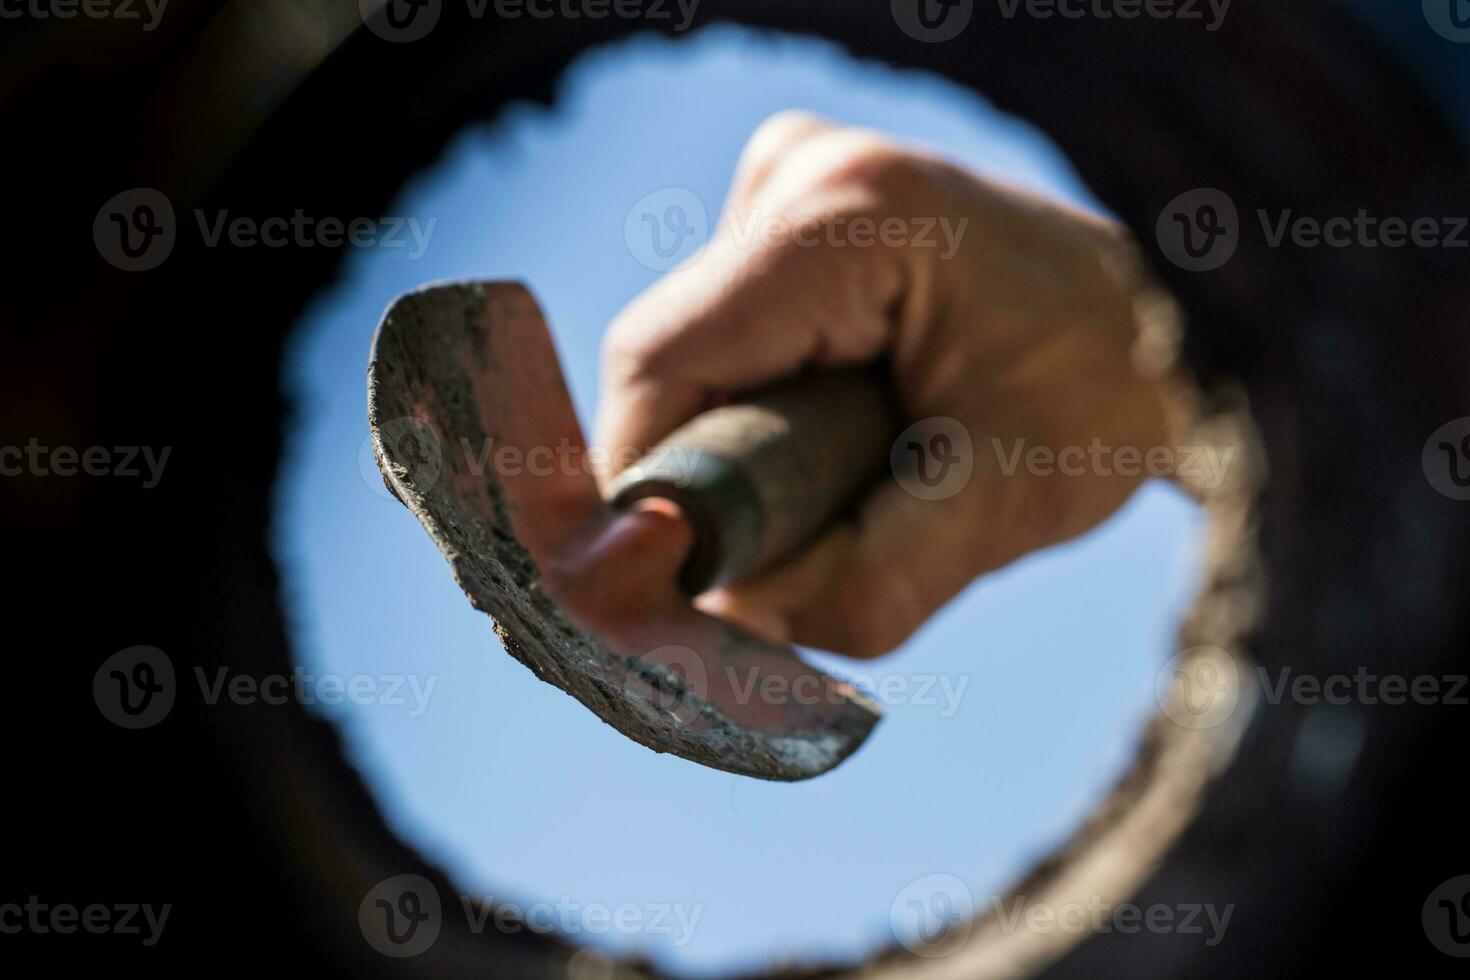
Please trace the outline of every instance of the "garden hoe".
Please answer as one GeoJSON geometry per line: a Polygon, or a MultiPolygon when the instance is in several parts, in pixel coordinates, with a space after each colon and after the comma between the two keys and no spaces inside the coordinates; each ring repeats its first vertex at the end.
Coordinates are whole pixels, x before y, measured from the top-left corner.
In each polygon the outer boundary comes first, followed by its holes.
{"type": "Polygon", "coordinates": [[[507,651],[541,678],[574,696],[617,730],[648,747],[719,769],[766,779],[801,780],[830,770],[860,746],[878,720],[878,709],[857,691],[802,662],[791,647],[772,643],[694,608],[691,597],[708,588],[768,568],[827,526],[885,468],[896,425],[884,389],[867,369],[816,372],[745,396],[695,417],[623,471],[602,493],[595,477],[601,456],[586,447],[546,322],[529,290],[518,284],[463,282],[428,286],[397,299],[387,311],[374,342],[368,376],[369,415],[375,455],[389,490],[423,523],[474,606],[490,615],[507,651]]]}

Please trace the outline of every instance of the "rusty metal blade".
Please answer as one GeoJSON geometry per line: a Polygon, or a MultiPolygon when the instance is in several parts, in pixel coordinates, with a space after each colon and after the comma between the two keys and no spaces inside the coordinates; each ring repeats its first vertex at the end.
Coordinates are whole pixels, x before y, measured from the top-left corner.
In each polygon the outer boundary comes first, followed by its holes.
{"type": "Polygon", "coordinates": [[[836,766],[863,742],[879,719],[878,709],[852,688],[803,663],[789,646],[772,644],[694,609],[678,590],[674,573],[689,539],[681,520],[655,511],[618,515],[604,504],[547,325],[533,296],[519,283],[437,284],[403,296],[389,308],[375,338],[368,377],[369,416],[376,456],[387,486],[417,517],[446,558],[472,604],[490,615],[507,651],[541,678],[572,695],[623,734],[653,749],[722,770],[779,781],[811,778],[836,766]]]}

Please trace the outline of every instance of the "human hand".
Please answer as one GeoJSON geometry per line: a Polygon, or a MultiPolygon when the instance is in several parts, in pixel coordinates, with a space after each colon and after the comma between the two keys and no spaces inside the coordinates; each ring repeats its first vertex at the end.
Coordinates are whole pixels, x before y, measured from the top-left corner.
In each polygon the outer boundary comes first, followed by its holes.
{"type": "Polygon", "coordinates": [[[1066,472],[1016,465],[1015,448],[1076,449],[1166,446],[1169,429],[1162,386],[1137,366],[1139,283],[1126,236],[1110,222],[990,181],[863,131],[798,113],[782,113],[761,126],[743,152],[720,226],[699,256],[662,279],[620,313],[605,339],[598,437],[603,447],[651,447],[679,424],[730,395],[818,365],[837,366],[884,358],[903,423],[952,418],[968,432],[973,450],[973,472],[959,491],[942,499],[921,499],[890,476],[872,487],[847,519],[777,568],[699,596],[698,606],[769,637],[863,657],[889,652],[974,578],[1031,552],[1085,533],[1116,511],[1146,477],[1097,468],[1066,472]]]}

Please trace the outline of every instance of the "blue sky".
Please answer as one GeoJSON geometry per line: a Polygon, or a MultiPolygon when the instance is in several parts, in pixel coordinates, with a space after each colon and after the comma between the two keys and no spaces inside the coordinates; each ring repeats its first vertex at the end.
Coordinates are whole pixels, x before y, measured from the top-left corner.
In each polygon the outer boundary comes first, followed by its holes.
{"type": "Polygon", "coordinates": [[[437,166],[410,182],[387,214],[437,220],[423,256],[385,247],[352,250],[339,281],[323,292],[298,325],[285,384],[298,409],[277,499],[275,539],[297,651],[308,669],[343,675],[412,675],[430,690],[425,709],[379,703],[328,707],[394,829],[449,871],[463,894],[566,908],[635,906],[651,925],[654,908],[678,905],[693,928],[631,934],[585,925],[577,940],[616,951],[638,950],[672,967],[705,974],[787,958],[853,958],[893,938],[889,909],[913,880],[935,873],[959,877],[980,906],[1075,824],[1124,766],[1152,701],[1153,676],[1170,652],[1174,622],[1196,584],[1190,565],[1202,525],[1197,511],[1170,488],[1149,486],[1101,530],[977,582],[896,653],[875,663],[820,657],[826,667],[877,686],[886,675],[917,688],[939,674],[963,694],[892,704],[871,742],[835,772],[802,784],[761,783],[656,754],[619,736],[574,700],[538,680],[502,651],[486,617],[472,609],[417,521],[383,492],[366,447],[364,375],[370,339],[383,308],[400,292],[443,277],[512,278],[529,282],[547,309],[585,425],[597,400],[597,347],[606,322],[659,274],[640,264],[623,236],[636,202],[666,188],[687,188],[716,216],[744,139],[771,112],[798,106],[926,144],[975,169],[1097,207],[1054,149],[1033,130],[935,78],[852,62],[828,45],[725,31],[678,46],[649,38],[591,55],[567,75],[555,110],[527,107],[460,135],[437,166]]]}

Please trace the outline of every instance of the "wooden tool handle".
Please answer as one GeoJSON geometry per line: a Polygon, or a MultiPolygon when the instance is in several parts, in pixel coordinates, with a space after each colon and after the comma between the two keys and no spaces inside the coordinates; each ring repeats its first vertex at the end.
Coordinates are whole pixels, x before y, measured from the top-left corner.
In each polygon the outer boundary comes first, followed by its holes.
{"type": "Polygon", "coordinates": [[[809,541],[887,467],[890,445],[898,430],[888,393],[874,368],[816,372],[741,396],[737,402],[705,412],[684,424],[620,476],[611,487],[612,503],[621,508],[650,496],[675,501],[693,525],[695,543],[680,575],[680,585],[689,595],[761,571],[809,541]]]}

